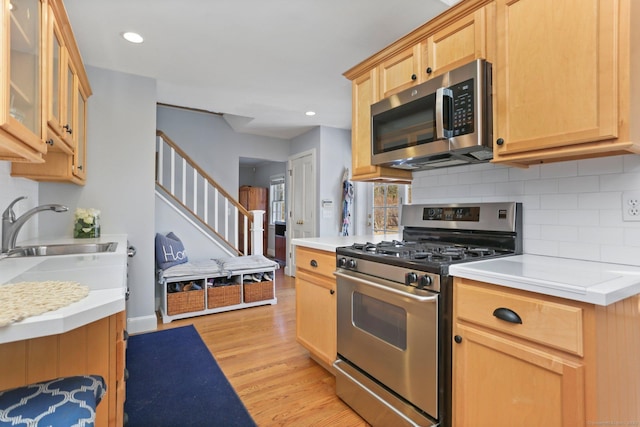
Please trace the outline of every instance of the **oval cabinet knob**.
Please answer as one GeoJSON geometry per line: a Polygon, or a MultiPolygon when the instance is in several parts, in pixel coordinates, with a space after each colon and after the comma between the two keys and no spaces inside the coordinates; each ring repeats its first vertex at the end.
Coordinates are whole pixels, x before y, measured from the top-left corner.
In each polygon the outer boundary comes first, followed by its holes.
{"type": "Polygon", "coordinates": [[[415,81],[417,78],[416,74],[412,74],[411,76],[411,80],[415,81]]]}
{"type": "Polygon", "coordinates": [[[433,70],[432,69],[431,67],[427,67],[426,69],[426,73],[429,74],[431,74],[433,70]]]}
{"type": "Polygon", "coordinates": [[[311,267],[315,267],[314,268],[318,267],[318,264],[316,260],[311,260],[310,263],[311,267]]]}
{"type": "Polygon", "coordinates": [[[504,144],[504,140],[503,138],[499,138],[496,140],[496,144],[499,146],[502,146],[504,144]]]}
{"type": "Polygon", "coordinates": [[[50,139],[46,140],[46,144],[50,146],[53,146],[54,145],[54,141],[51,137],[50,139]]]}
{"type": "Polygon", "coordinates": [[[459,344],[460,343],[462,342],[462,337],[460,335],[456,335],[454,338],[454,341],[459,344]]]}

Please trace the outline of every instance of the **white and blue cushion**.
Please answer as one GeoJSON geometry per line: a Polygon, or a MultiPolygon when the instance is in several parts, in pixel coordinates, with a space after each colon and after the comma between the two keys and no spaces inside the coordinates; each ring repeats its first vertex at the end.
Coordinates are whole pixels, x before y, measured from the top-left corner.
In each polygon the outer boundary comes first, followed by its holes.
{"type": "Polygon", "coordinates": [[[33,427],[37,426],[68,427],[74,426],[83,427],[95,426],[96,408],[106,391],[106,385],[104,379],[97,375],[65,377],[37,383],[0,392],[0,426],[16,426],[33,427]]]}

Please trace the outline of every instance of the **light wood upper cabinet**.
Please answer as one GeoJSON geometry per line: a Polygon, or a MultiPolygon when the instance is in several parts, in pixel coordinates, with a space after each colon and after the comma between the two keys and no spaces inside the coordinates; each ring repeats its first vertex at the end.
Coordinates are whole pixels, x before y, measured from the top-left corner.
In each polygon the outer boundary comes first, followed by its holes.
{"type": "Polygon", "coordinates": [[[42,105],[46,140],[49,149],[42,157],[44,163],[13,163],[11,172],[12,176],[24,177],[39,181],[52,181],[69,182],[84,185],[86,177],[86,141],[87,99],[92,94],[82,61],[69,24],[64,7],[59,0],[51,0],[49,4],[44,25],[46,66],[44,86],[46,90],[42,105]]]}
{"type": "Polygon", "coordinates": [[[43,25],[46,14],[46,2],[42,0],[24,0],[16,2],[2,0],[0,14],[2,25],[2,46],[0,46],[0,160],[42,162],[42,155],[47,149],[44,139],[44,125],[42,101],[44,75],[43,44],[43,25]]]}
{"type": "Polygon", "coordinates": [[[640,368],[635,361],[640,350],[640,339],[630,338],[640,336],[640,295],[603,307],[459,278],[455,278],[454,283],[453,366],[453,427],[509,427],[515,425],[526,427],[551,426],[572,427],[640,419],[640,408],[637,403],[637,388],[640,381],[640,368]],[[518,315],[521,323],[507,321],[508,317],[496,313],[495,309],[508,310],[518,315]]]}
{"type": "Polygon", "coordinates": [[[484,7],[477,9],[435,32],[421,43],[421,76],[422,80],[444,73],[479,58],[487,59],[491,63],[493,59],[492,45],[488,45],[493,39],[486,29],[493,28],[494,22],[495,5],[491,4],[484,7]]]}
{"type": "Polygon", "coordinates": [[[630,35],[630,23],[640,24],[637,2],[626,0],[577,0],[564,2],[562,8],[551,0],[496,0],[497,59],[494,68],[494,138],[494,161],[519,165],[637,151],[638,147],[631,142],[629,126],[638,128],[637,121],[629,116],[630,87],[629,82],[630,62],[630,43],[640,43],[630,35]]]}
{"type": "Polygon", "coordinates": [[[417,84],[422,81],[420,74],[420,45],[415,45],[396,54],[379,65],[379,77],[381,100],[393,94],[417,84]]]}
{"type": "Polygon", "coordinates": [[[409,171],[371,165],[372,148],[371,139],[371,105],[378,100],[378,69],[375,68],[352,80],[352,179],[358,181],[392,181],[400,183],[410,182],[412,178],[411,172],[409,171]]]}

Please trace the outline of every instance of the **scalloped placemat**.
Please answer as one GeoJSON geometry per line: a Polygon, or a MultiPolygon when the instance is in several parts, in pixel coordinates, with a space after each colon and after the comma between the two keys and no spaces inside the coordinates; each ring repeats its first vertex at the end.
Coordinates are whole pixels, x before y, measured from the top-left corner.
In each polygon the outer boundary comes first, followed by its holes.
{"type": "Polygon", "coordinates": [[[68,281],[41,281],[37,282],[23,282],[0,285],[0,328],[25,318],[37,315],[63,307],[80,300],[87,296],[89,292],[88,286],[68,281]]]}

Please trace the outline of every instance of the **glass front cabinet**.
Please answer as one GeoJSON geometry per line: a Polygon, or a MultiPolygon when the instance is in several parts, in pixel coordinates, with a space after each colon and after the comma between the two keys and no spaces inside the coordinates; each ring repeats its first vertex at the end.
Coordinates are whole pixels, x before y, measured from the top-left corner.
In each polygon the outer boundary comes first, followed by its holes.
{"type": "Polygon", "coordinates": [[[9,81],[4,87],[11,90],[1,98],[5,101],[2,128],[5,132],[0,139],[0,158],[12,161],[11,176],[25,177],[39,181],[61,181],[83,185],[86,178],[86,133],[87,101],[91,91],[81,58],[62,2],[57,0],[2,0],[4,4],[3,18],[5,34],[9,33],[12,54],[2,56],[11,66],[0,69],[0,77],[9,81]],[[31,33],[38,42],[30,51],[25,41],[31,33]],[[5,155],[6,145],[13,148],[13,156],[5,155]],[[4,144],[8,133],[13,144],[4,144]],[[10,70],[10,76],[2,74],[2,70],[10,70]]]}

